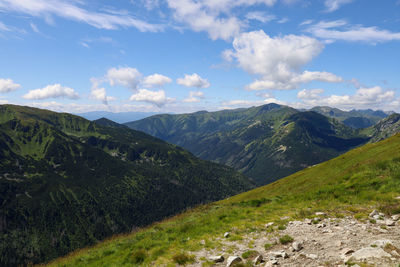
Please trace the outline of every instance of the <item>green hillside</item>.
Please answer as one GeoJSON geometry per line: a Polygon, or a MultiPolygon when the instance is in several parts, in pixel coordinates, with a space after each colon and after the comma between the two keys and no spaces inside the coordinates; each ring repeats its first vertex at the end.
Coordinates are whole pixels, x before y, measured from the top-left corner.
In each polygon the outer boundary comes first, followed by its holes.
{"type": "Polygon", "coordinates": [[[187,149],[198,157],[231,166],[252,178],[260,185],[269,183],[312,165],[328,160],[368,141],[368,137],[361,135],[355,130],[333,119],[314,112],[301,112],[292,108],[275,104],[269,104],[262,106],[245,109],[227,110],[215,112],[199,112],[190,114],[174,115],[157,115],[137,121],[125,124],[130,128],[142,131],[187,149]]]}
{"type": "Polygon", "coordinates": [[[314,111],[328,117],[334,118],[338,120],[344,124],[355,129],[359,129],[371,127],[380,121],[388,116],[388,114],[382,111],[378,110],[379,111],[374,111],[370,109],[364,110],[355,110],[345,111],[335,108],[328,107],[324,106],[319,106],[311,109],[311,111],[314,111]]]}
{"type": "Polygon", "coordinates": [[[26,107],[7,105],[1,105],[0,113],[0,266],[13,266],[44,262],[66,254],[71,251],[93,244],[112,235],[133,230],[170,216],[195,205],[217,200],[251,189],[253,185],[248,179],[230,168],[198,159],[185,150],[155,138],[103,119],[95,123],[73,115],[26,107]]]}
{"type": "MultiPolygon", "coordinates": [[[[134,265],[151,266],[174,266],[178,263],[195,261],[208,267],[207,259],[195,259],[190,256],[192,252],[204,249],[208,250],[221,249],[220,237],[227,231],[231,232],[229,240],[234,241],[249,233],[263,233],[269,230],[264,226],[268,221],[284,227],[288,220],[309,218],[317,211],[325,211],[330,218],[342,218],[350,214],[360,220],[366,220],[370,211],[375,208],[388,215],[400,213],[400,200],[395,198],[400,195],[400,134],[377,143],[368,144],[350,151],[334,159],[303,170],[273,183],[221,201],[202,206],[132,234],[116,237],[91,248],[76,252],[67,257],[53,262],[49,266],[130,266],[134,265]]],[[[229,252],[229,246],[223,250],[229,252]]]]}

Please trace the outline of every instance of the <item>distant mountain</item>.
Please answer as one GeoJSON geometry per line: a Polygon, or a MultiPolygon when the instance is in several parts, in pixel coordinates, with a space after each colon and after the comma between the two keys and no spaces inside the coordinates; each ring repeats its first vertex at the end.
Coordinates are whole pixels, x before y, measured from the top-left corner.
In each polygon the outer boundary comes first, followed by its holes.
{"type": "Polygon", "coordinates": [[[232,166],[252,178],[260,185],[266,184],[299,170],[330,159],[350,149],[368,141],[367,137],[359,134],[353,129],[335,120],[311,111],[301,112],[292,108],[275,104],[270,104],[262,106],[245,109],[227,110],[215,112],[199,112],[190,114],[174,115],[157,115],[126,124],[130,128],[142,131],[177,145],[182,146],[201,158],[232,166]]]}
{"type": "Polygon", "coordinates": [[[355,110],[355,109],[348,111],[343,111],[339,109],[323,106],[318,106],[320,107],[315,107],[310,110],[314,111],[326,116],[337,119],[344,124],[355,129],[366,128],[375,125],[379,121],[384,118],[390,114],[384,112],[380,110],[375,111],[370,109],[362,110],[355,110]]]}
{"type": "Polygon", "coordinates": [[[158,113],[152,112],[121,112],[117,113],[104,111],[92,111],[94,112],[81,113],[75,114],[89,120],[96,120],[102,118],[106,118],[115,122],[119,123],[123,123],[137,120],[142,119],[156,114],[158,113]]]}
{"type": "Polygon", "coordinates": [[[105,119],[94,122],[69,114],[12,105],[0,105],[0,266],[14,266],[34,264],[47,261],[79,248],[93,244],[113,234],[127,232],[177,213],[192,206],[224,198],[252,188],[253,184],[247,178],[228,167],[200,160],[185,150],[140,132],[135,131],[105,119]]]}
{"type": "Polygon", "coordinates": [[[375,125],[367,129],[363,130],[363,132],[371,137],[370,142],[377,142],[392,136],[400,132],[400,114],[396,113],[392,114],[386,118],[380,121],[375,125]]]}

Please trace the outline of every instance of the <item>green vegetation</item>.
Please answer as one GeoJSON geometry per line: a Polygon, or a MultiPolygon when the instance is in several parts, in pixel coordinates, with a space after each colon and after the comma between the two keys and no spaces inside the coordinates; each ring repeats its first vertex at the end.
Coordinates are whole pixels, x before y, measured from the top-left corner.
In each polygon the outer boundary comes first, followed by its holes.
{"type": "MultiPolygon", "coordinates": [[[[400,212],[400,202],[396,197],[400,195],[400,134],[378,143],[369,144],[355,149],[334,159],[303,170],[273,183],[221,201],[197,207],[171,219],[161,222],[132,234],[121,236],[99,244],[95,247],[75,252],[67,257],[56,260],[49,266],[132,266],[131,253],[139,248],[146,249],[148,256],[141,266],[175,266],[172,256],[183,251],[190,255],[191,251],[196,251],[203,248],[210,250],[221,247],[220,239],[226,231],[239,236],[244,236],[251,228],[255,231],[267,231],[265,224],[272,221],[279,225],[283,216],[289,216],[291,220],[298,220],[311,217],[316,211],[323,211],[330,217],[336,216],[340,217],[364,213],[369,214],[374,208],[389,215],[400,212]],[[261,205],[242,205],[261,198],[270,200],[261,205]],[[104,251],[115,250],[112,255],[104,256],[104,251]]],[[[266,249],[271,247],[267,244],[266,249]]]]}
{"type": "MultiPolygon", "coordinates": [[[[48,261],[77,249],[94,244],[112,235],[134,231],[155,221],[164,219],[197,205],[222,199],[254,187],[247,178],[230,168],[198,159],[188,152],[171,144],[104,119],[92,122],[74,115],[12,105],[0,105],[0,266],[15,266],[48,261]]],[[[153,242],[159,242],[156,237],[153,241],[146,243],[122,256],[118,254],[119,246],[111,247],[101,252],[101,257],[122,259],[129,263],[148,262],[164,255],[168,249],[161,246],[155,246],[153,242]],[[141,252],[151,250],[151,254],[141,252]]],[[[191,231],[192,225],[188,224],[180,228],[182,235],[191,231]]],[[[92,258],[82,258],[78,265],[90,263],[92,258]]],[[[170,236],[172,243],[174,237],[170,236]]]]}
{"type": "Polygon", "coordinates": [[[326,117],[315,112],[301,112],[292,108],[275,104],[268,104],[262,106],[245,109],[227,110],[215,112],[198,112],[190,114],[174,115],[157,115],[137,121],[125,124],[130,128],[142,131],[187,149],[198,157],[231,166],[252,178],[260,185],[266,184],[305,168],[333,158],[368,141],[367,133],[361,133],[331,118],[326,117]]]}
{"type": "Polygon", "coordinates": [[[258,252],[253,250],[248,250],[250,251],[247,251],[242,254],[242,258],[245,259],[252,258],[258,255],[259,254],[258,252]]]}
{"type": "Polygon", "coordinates": [[[290,236],[289,235],[285,235],[281,237],[280,236],[279,240],[281,244],[287,244],[293,242],[294,239],[290,236]]]}
{"type": "Polygon", "coordinates": [[[271,249],[274,245],[275,244],[267,243],[264,245],[265,250],[267,250],[271,249]]]}

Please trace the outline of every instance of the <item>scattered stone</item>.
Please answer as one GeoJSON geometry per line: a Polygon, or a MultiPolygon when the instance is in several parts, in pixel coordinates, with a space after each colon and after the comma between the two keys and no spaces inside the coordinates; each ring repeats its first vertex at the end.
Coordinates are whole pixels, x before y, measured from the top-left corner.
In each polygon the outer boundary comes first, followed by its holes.
{"type": "Polygon", "coordinates": [[[262,255],[259,255],[253,260],[253,264],[256,265],[257,265],[263,262],[263,258],[262,255]]]}
{"type": "Polygon", "coordinates": [[[278,258],[280,257],[284,258],[288,258],[288,254],[283,250],[282,251],[278,251],[272,252],[269,254],[274,258],[278,258]]]}
{"type": "Polygon", "coordinates": [[[396,215],[391,216],[391,219],[395,221],[398,221],[400,218],[400,214],[396,214],[396,215]]]}
{"type": "Polygon", "coordinates": [[[323,212],[316,212],[315,215],[318,216],[324,216],[327,215],[323,212]]]}
{"type": "Polygon", "coordinates": [[[270,222],[268,223],[264,226],[269,227],[275,224],[274,223],[274,222],[270,222]]]}
{"type": "Polygon", "coordinates": [[[288,220],[291,218],[289,216],[285,216],[280,218],[282,220],[288,220]]]}
{"type": "Polygon", "coordinates": [[[213,256],[209,257],[209,260],[212,261],[216,263],[223,262],[225,260],[223,256],[221,255],[217,255],[219,256],[213,256]]]}
{"type": "Polygon", "coordinates": [[[377,210],[373,210],[369,215],[369,217],[373,217],[380,214],[378,212],[377,210]]]}
{"type": "Polygon", "coordinates": [[[310,219],[305,219],[305,221],[304,221],[306,224],[311,225],[312,224],[312,220],[310,219]]]}
{"type": "Polygon", "coordinates": [[[343,250],[342,248],[342,254],[346,256],[351,254],[355,252],[353,249],[348,248],[344,248],[343,250]]]}
{"type": "Polygon", "coordinates": [[[225,266],[229,267],[233,266],[233,265],[238,263],[242,261],[242,259],[240,257],[236,256],[229,256],[227,260],[227,265],[225,266]]]}
{"type": "Polygon", "coordinates": [[[373,216],[372,215],[373,219],[378,220],[382,217],[381,216],[377,214],[373,216]]]}
{"type": "Polygon", "coordinates": [[[272,260],[268,262],[267,262],[264,267],[271,267],[275,265],[278,265],[278,261],[276,260],[272,260]]]}
{"type": "Polygon", "coordinates": [[[385,214],[383,213],[379,213],[379,216],[384,217],[385,217],[385,214]]]}
{"type": "Polygon", "coordinates": [[[397,221],[395,221],[388,219],[386,221],[385,219],[385,224],[388,226],[395,226],[396,222],[397,221]]]}
{"type": "Polygon", "coordinates": [[[229,232],[225,232],[224,235],[225,238],[227,238],[231,235],[230,234],[229,232]]]}
{"type": "Polygon", "coordinates": [[[319,218],[313,218],[313,223],[317,223],[322,220],[319,218]]]}
{"type": "Polygon", "coordinates": [[[307,254],[305,255],[307,259],[308,258],[314,260],[318,259],[318,255],[314,254],[307,254]]]}
{"type": "Polygon", "coordinates": [[[335,242],[335,246],[340,247],[343,245],[343,242],[339,240],[335,242]]]}
{"type": "Polygon", "coordinates": [[[324,223],[319,223],[321,224],[317,224],[317,228],[321,228],[326,227],[326,224],[324,223]]]}
{"type": "Polygon", "coordinates": [[[395,199],[400,199],[400,196],[396,196],[398,197],[395,197],[395,199]]]}
{"type": "Polygon", "coordinates": [[[374,258],[391,257],[391,255],[383,250],[384,249],[377,247],[378,248],[368,247],[367,248],[363,248],[356,251],[355,251],[351,257],[351,259],[356,260],[365,260],[370,258],[374,258]]]}
{"type": "Polygon", "coordinates": [[[296,251],[300,251],[303,247],[302,243],[297,241],[296,241],[292,243],[292,248],[296,251]]]}
{"type": "Polygon", "coordinates": [[[400,257],[400,255],[396,250],[392,250],[391,253],[393,255],[397,257],[400,257]]]}

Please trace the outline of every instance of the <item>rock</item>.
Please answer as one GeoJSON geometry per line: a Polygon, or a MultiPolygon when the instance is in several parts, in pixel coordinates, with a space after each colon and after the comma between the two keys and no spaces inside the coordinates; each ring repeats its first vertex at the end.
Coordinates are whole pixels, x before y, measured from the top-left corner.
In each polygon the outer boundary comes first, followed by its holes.
{"type": "Polygon", "coordinates": [[[390,244],[388,245],[392,245],[392,241],[385,239],[380,239],[382,240],[377,240],[370,244],[372,245],[369,246],[374,247],[384,248],[386,245],[390,244]]]}
{"type": "Polygon", "coordinates": [[[335,244],[335,246],[340,247],[343,245],[343,242],[339,240],[340,241],[336,241],[335,244]]]}
{"type": "Polygon", "coordinates": [[[318,256],[315,254],[306,254],[305,256],[310,259],[314,260],[318,259],[318,256]]]}
{"type": "Polygon", "coordinates": [[[276,260],[272,260],[268,262],[267,262],[264,267],[271,267],[275,265],[278,265],[278,261],[276,260]]]}
{"type": "Polygon", "coordinates": [[[385,217],[385,214],[383,213],[379,213],[379,216],[384,217],[385,217]]]}
{"type": "Polygon", "coordinates": [[[288,220],[291,218],[288,216],[283,216],[285,217],[281,217],[280,220],[288,220]]]}
{"type": "Polygon", "coordinates": [[[282,251],[278,251],[272,252],[269,254],[274,258],[278,258],[280,257],[284,258],[288,258],[288,254],[283,250],[282,251]]]}
{"type": "Polygon", "coordinates": [[[391,219],[395,221],[398,221],[400,218],[400,214],[396,214],[396,215],[391,216],[391,219]]]}
{"type": "Polygon", "coordinates": [[[388,219],[386,221],[385,219],[385,224],[388,226],[395,226],[396,222],[397,221],[395,221],[388,219]]]}
{"type": "Polygon", "coordinates": [[[229,256],[227,260],[227,265],[225,266],[229,267],[233,266],[233,265],[238,263],[242,261],[242,259],[240,257],[236,256],[229,256]]]}
{"type": "Polygon", "coordinates": [[[305,219],[305,221],[304,221],[306,224],[311,225],[312,224],[312,220],[310,219],[305,219]]]}
{"type": "Polygon", "coordinates": [[[400,255],[396,250],[392,250],[391,253],[393,256],[400,257],[400,255]]]}
{"type": "Polygon", "coordinates": [[[369,215],[370,217],[374,217],[375,215],[379,215],[378,211],[377,210],[373,210],[369,215]]]}
{"type": "Polygon", "coordinates": [[[313,218],[313,223],[317,223],[318,222],[322,220],[319,218],[313,218]]]}
{"type": "Polygon", "coordinates": [[[341,253],[346,256],[351,254],[355,252],[353,249],[347,248],[345,248],[341,250],[341,253]]]}
{"type": "Polygon", "coordinates": [[[323,212],[316,212],[315,215],[318,216],[324,216],[327,215],[323,212]]]}
{"type": "Polygon", "coordinates": [[[378,220],[382,217],[380,215],[376,214],[377,215],[373,215],[372,218],[376,220],[378,220]]]}
{"type": "Polygon", "coordinates": [[[383,250],[384,249],[380,248],[366,247],[368,248],[363,248],[356,251],[355,251],[351,257],[351,259],[356,260],[365,260],[369,258],[374,258],[391,257],[391,255],[383,250]]]}
{"type": "Polygon", "coordinates": [[[205,240],[201,240],[200,243],[201,245],[205,245],[206,244],[205,240]]]}
{"type": "Polygon", "coordinates": [[[262,255],[258,255],[253,261],[253,265],[257,265],[263,262],[263,258],[262,255]]]}
{"type": "Polygon", "coordinates": [[[224,235],[225,238],[227,238],[231,235],[230,234],[229,232],[225,232],[224,235]]]}
{"type": "Polygon", "coordinates": [[[400,196],[396,196],[398,197],[395,197],[395,199],[400,199],[400,196]]]}
{"type": "Polygon", "coordinates": [[[303,247],[301,242],[296,241],[292,243],[292,248],[296,251],[300,251],[303,247]]]}
{"type": "Polygon", "coordinates": [[[321,228],[326,227],[326,224],[324,223],[319,223],[321,224],[317,224],[317,228],[321,228]]]}
{"type": "Polygon", "coordinates": [[[274,223],[274,222],[270,222],[268,223],[264,226],[269,227],[275,224],[274,223]]]}
{"type": "Polygon", "coordinates": [[[225,260],[223,256],[221,255],[217,255],[219,256],[213,256],[209,257],[209,260],[216,263],[221,262],[223,262],[225,260]]]}

